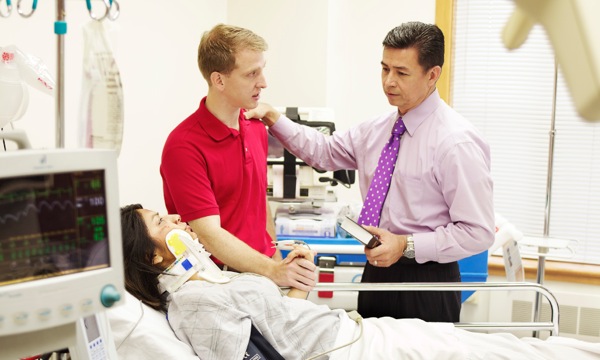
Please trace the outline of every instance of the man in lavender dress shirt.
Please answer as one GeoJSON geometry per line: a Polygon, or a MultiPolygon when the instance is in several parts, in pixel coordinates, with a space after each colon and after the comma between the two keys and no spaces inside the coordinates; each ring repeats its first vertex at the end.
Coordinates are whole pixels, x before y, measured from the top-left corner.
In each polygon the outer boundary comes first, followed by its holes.
{"type": "MultiPolygon", "coordinates": [[[[444,59],[444,35],[437,26],[410,21],[392,29],[384,39],[381,75],[383,90],[394,110],[348,130],[336,132],[329,138],[308,127],[300,125],[283,116],[268,104],[262,104],[246,113],[247,117],[260,118],[270,127],[270,131],[292,153],[313,167],[325,170],[358,169],[361,194],[364,200],[374,174],[382,148],[390,136],[393,125],[399,115],[407,128],[400,140],[400,148],[390,188],[383,206],[379,227],[365,227],[379,237],[382,244],[374,249],[364,249],[368,260],[362,278],[362,282],[453,282],[461,280],[457,261],[488,249],[494,239],[493,183],[490,174],[490,147],[471,123],[446,104],[440,97],[436,88],[444,59]]],[[[461,303],[460,292],[425,292],[363,292],[359,293],[358,310],[364,317],[420,318],[426,321],[459,322],[461,303]]]]}

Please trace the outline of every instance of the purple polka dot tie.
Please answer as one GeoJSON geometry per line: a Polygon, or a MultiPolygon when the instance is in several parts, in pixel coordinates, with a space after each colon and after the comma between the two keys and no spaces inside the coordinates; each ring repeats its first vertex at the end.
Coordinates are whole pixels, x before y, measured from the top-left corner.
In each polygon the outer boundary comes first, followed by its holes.
{"type": "Polygon", "coordinates": [[[366,196],[358,221],[359,224],[373,226],[378,226],[380,221],[380,217],[383,204],[386,198],[397,159],[400,142],[400,138],[406,129],[400,116],[392,128],[392,135],[382,150],[375,173],[366,196]]]}

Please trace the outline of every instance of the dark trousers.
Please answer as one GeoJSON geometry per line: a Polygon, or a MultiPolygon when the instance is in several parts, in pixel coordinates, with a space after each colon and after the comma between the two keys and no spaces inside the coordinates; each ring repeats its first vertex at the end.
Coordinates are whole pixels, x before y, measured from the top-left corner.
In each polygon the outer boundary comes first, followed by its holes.
{"type": "MultiPolygon", "coordinates": [[[[460,317],[461,303],[461,291],[360,291],[358,298],[358,311],[362,317],[380,317],[389,316],[395,318],[417,318],[431,322],[458,322],[460,317]]],[[[403,257],[395,264],[387,268],[375,267],[368,263],[365,266],[361,282],[377,283],[416,282],[460,282],[461,278],[458,263],[456,262],[442,264],[434,262],[419,264],[413,259],[407,259],[403,257]]]]}

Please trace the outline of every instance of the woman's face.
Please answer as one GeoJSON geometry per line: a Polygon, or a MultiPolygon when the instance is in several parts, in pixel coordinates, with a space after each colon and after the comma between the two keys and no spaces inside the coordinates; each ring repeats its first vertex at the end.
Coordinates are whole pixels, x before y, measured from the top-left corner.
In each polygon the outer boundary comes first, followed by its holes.
{"type": "Polygon", "coordinates": [[[197,235],[193,232],[191,227],[182,221],[179,215],[161,215],[156,212],[146,209],[138,210],[145,222],[149,234],[157,248],[155,253],[164,259],[159,262],[170,264],[175,260],[175,256],[169,251],[165,242],[166,237],[169,232],[174,229],[180,229],[186,231],[193,239],[197,239],[197,235]]]}

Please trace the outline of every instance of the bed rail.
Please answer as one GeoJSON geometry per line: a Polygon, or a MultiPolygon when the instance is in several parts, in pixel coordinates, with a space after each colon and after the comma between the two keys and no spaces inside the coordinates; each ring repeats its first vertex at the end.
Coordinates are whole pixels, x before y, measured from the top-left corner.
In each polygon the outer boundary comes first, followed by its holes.
{"type": "Polygon", "coordinates": [[[530,330],[534,331],[543,330],[549,331],[551,335],[555,336],[559,335],[559,309],[557,300],[554,296],[547,288],[542,285],[534,283],[496,282],[451,282],[447,283],[317,283],[313,291],[449,291],[472,290],[495,291],[517,290],[522,291],[532,291],[545,296],[548,301],[551,308],[551,322],[534,321],[530,322],[463,322],[455,323],[455,326],[469,330],[530,330]]]}

